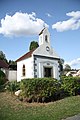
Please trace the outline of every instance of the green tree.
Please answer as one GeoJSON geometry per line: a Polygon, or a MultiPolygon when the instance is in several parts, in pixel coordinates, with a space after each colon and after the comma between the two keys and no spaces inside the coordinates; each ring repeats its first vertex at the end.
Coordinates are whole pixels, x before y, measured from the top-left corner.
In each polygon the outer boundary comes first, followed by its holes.
{"type": "Polygon", "coordinates": [[[1,50],[0,53],[0,60],[3,60],[8,63],[8,62],[5,55],[1,50]]]}
{"type": "Polygon", "coordinates": [[[71,70],[71,66],[67,64],[66,63],[64,70],[66,71],[70,71],[71,70]]]}
{"type": "Polygon", "coordinates": [[[30,44],[29,50],[31,51],[31,50],[36,48],[39,47],[38,42],[34,41],[33,40],[30,44]]]}
{"type": "Polygon", "coordinates": [[[60,59],[59,62],[60,68],[61,73],[63,70],[64,59],[60,59]]]}
{"type": "Polygon", "coordinates": [[[11,60],[9,60],[9,68],[12,70],[17,70],[17,63],[15,61],[11,60]]]}
{"type": "Polygon", "coordinates": [[[13,60],[9,60],[9,65],[15,65],[18,64],[14,61],[13,60]]]}

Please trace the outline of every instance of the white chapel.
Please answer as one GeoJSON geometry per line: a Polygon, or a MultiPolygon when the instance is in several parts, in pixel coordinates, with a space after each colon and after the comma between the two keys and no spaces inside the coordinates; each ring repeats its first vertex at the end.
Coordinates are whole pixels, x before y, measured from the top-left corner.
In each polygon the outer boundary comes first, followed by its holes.
{"type": "Polygon", "coordinates": [[[50,41],[50,34],[48,30],[48,28],[44,28],[39,34],[39,47],[36,49],[32,50],[29,52],[23,55],[23,56],[16,60],[17,62],[17,81],[21,81],[22,79],[29,78],[39,78],[50,77],[58,79],[60,78],[60,67],[59,62],[60,58],[51,46],[50,41]]]}

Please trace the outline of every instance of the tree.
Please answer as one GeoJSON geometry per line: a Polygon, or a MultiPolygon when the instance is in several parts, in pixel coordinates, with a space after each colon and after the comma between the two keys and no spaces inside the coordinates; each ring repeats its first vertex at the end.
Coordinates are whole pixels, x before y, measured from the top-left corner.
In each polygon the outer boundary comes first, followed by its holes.
{"type": "Polygon", "coordinates": [[[64,71],[63,70],[64,59],[60,59],[59,62],[60,68],[60,72],[64,71]]]}
{"type": "Polygon", "coordinates": [[[34,41],[33,40],[30,44],[29,50],[31,51],[31,50],[36,48],[40,46],[39,45],[38,42],[34,41]]]}
{"type": "Polygon", "coordinates": [[[0,60],[3,60],[8,63],[8,62],[5,55],[1,50],[0,53],[0,60]]]}
{"type": "Polygon", "coordinates": [[[9,69],[13,70],[17,70],[17,63],[15,61],[11,60],[9,60],[9,69]]]}
{"type": "Polygon", "coordinates": [[[66,64],[64,70],[66,71],[70,71],[71,69],[70,65],[66,64]]]}

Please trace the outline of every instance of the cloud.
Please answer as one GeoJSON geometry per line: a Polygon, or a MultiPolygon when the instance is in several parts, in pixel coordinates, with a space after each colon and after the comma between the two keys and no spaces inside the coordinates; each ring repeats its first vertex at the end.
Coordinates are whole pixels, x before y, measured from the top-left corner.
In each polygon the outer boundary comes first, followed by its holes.
{"type": "Polygon", "coordinates": [[[65,14],[70,17],[71,17],[71,18],[65,21],[60,21],[55,24],[52,25],[52,29],[55,29],[59,32],[61,32],[69,30],[76,30],[80,28],[80,11],[76,11],[76,12],[73,11],[65,14]]]}
{"type": "Polygon", "coordinates": [[[26,13],[16,12],[13,16],[7,15],[6,14],[5,18],[1,19],[1,21],[0,34],[2,34],[6,36],[20,36],[29,35],[40,34],[38,33],[42,30],[44,26],[49,27],[43,20],[36,17],[36,13],[32,12],[31,14],[26,13]]]}
{"type": "Polygon", "coordinates": [[[70,65],[70,66],[75,68],[78,67],[80,68],[80,58],[78,58],[73,60],[69,62],[66,62],[65,60],[64,67],[66,64],[70,65]]]}
{"type": "Polygon", "coordinates": [[[46,16],[51,17],[52,17],[52,15],[48,13],[46,13],[46,16]]]}

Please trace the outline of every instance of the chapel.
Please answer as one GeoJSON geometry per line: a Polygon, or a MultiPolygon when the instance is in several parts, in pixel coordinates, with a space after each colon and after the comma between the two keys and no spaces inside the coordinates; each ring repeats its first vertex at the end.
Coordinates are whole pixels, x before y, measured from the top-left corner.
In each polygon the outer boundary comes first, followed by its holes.
{"type": "Polygon", "coordinates": [[[18,59],[16,60],[17,64],[17,81],[21,81],[22,79],[31,78],[39,78],[50,77],[55,78],[59,80],[60,78],[60,63],[59,65],[60,58],[53,48],[51,47],[50,38],[50,34],[48,30],[48,28],[44,28],[39,34],[39,47],[30,51],[22,56],[18,59]]]}

